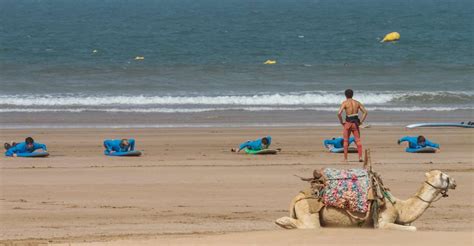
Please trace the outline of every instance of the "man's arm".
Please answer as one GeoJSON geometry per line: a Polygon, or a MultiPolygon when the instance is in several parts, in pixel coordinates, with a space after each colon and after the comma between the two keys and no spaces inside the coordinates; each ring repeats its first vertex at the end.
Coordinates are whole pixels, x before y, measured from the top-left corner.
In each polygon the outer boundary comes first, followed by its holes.
{"type": "Polygon", "coordinates": [[[108,153],[112,152],[112,148],[111,144],[109,140],[105,140],[104,143],[104,147],[106,148],[105,152],[108,153]]]}
{"type": "Polygon", "coordinates": [[[432,141],[426,140],[425,141],[425,145],[431,147],[435,148],[439,148],[439,144],[431,142],[432,141]]]}
{"type": "Polygon", "coordinates": [[[34,148],[35,150],[40,149],[44,150],[42,151],[47,151],[47,148],[45,144],[38,143],[34,143],[34,148]]]}
{"type": "Polygon", "coordinates": [[[16,145],[15,147],[12,147],[8,149],[5,153],[5,156],[13,157],[17,157],[15,155],[17,151],[16,145]]]}
{"type": "Polygon", "coordinates": [[[334,140],[331,140],[327,139],[323,141],[323,145],[327,148],[329,148],[329,145],[334,145],[334,140]]]}
{"type": "Polygon", "coordinates": [[[239,152],[243,149],[249,146],[250,141],[247,141],[243,143],[242,144],[241,143],[237,152],[239,152]]]}
{"type": "Polygon", "coordinates": [[[413,137],[406,136],[402,137],[402,138],[398,140],[398,144],[402,144],[401,143],[406,141],[411,142],[411,138],[413,137]]]}
{"type": "Polygon", "coordinates": [[[135,149],[135,140],[133,139],[129,139],[129,141],[130,147],[128,148],[130,148],[129,151],[134,151],[135,149]]]}
{"type": "Polygon", "coordinates": [[[366,118],[368,113],[366,109],[365,108],[362,103],[359,102],[359,108],[362,113],[361,124],[363,124],[363,122],[364,122],[366,118]]]}
{"type": "Polygon", "coordinates": [[[342,103],[338,113],[338,115],[337,115],[341,125],[344,125],[343,118],[342,119],[342,114],[345,108],[345,103],[342,103]]]}

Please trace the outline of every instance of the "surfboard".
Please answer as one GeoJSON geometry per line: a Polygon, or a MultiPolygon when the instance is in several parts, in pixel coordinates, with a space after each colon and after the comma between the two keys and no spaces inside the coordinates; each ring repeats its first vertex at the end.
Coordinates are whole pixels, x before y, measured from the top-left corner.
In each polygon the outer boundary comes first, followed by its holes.
{"type": "Polygon", "coordinates": [[[129,151],[127,152],[115,152],[107,154],[109,156],[120,156],[135,157],[140,156],[142,153],[139,151],[129,151]]]}
{"type": "Polygon", "coordinates": [[[459,123],[415,123],[417,124],[412,124],[405,126],[408,128],[413,129],[411,128],[424,127],[453,127],[470,128],[474,128],[474,125],[463,124],[459,123]]]}
{"type": "Polygon", "coordinates": [[[363,125],[358,126],[363,129],[367,128],[371,128],[371,125],[369,124],[361,124],[363,125]]]}
{"type": "Polygon", "coordinates": [[[279,152],[276,150],[271,149],[255,150],[245,149],[245,151],[247,154],[262,155],[271,155],[276,154],[279,152]]]}
{"type": "Polygon", "coordinates": [[[17,153],[17,157],[21,157],[34,158],[46,157],[50,155],[49,154],[48,152],[33,152],[31,153],[17,153]]]}
{"type": "Polygon", "coordinates": [[[429,147],[426,147],[422,148],[414,149],[410,148],[406,148],[406,152],[411,153],[434,153],[438,150],[435,148],[429,147]]]}
{"type": "MultiPolygon", "coordinates": [[[[330,149],[330,152],[333,153],[344,153],[344,148],[334,148],[330,149]]],[[[355,147],[349,147],[348,149],[348,153],[357,153],[357,148],[355,147]]]]}

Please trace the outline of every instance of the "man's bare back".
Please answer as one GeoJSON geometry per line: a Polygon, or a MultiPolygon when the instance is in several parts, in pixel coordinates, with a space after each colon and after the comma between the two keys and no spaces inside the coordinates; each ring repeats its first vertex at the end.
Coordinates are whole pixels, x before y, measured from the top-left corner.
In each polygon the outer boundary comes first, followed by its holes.
{"type": "MultiPolygon", "coordinates": [[[[341,103],[341,109],[340,111],[342,115],[342,111],[346,111],[346,115],[348,116],[355,115],[359,114],[359,109],[363,113],[367,112],[364,107],[364,105],[358,101],[351,98],[350,98],[341,103]]],[[[362,119],[361,122],[362,123],[365,119],[362,119]]]]}
{"type": "Polygon", "coordinates": [[[367,115],[367,112],[364,106],[358,101],[351,98],[350,98],[342,102],[342,103],[338,113],[339,119],[340,119],[340,123],[343,124],[344,123],[342,119],[342,114],[345,110],[346,116],[348,116],[358,115],[359,110],[362,111],[363,115],[360,122],[363,123],[367,115]]]}

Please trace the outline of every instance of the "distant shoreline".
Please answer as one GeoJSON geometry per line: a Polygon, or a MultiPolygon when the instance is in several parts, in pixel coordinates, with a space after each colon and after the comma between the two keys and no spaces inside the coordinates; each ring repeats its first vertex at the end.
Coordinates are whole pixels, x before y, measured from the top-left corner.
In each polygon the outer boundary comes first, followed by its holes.
{"type": "MultiPolygon", "coordinates": [[[[12,113],[0,113],[0,129],[63,128],[209,128],[220,127],[224,128],[245,127],[298,127],[339,126],[336,112],[300,111],[259,111],[255,112],[245,111],[224,111],[210,112],[188,113],[120,113],[86,112],[77,113],[61,112],[12,113]]],[[[474,120],[472,110],[459,110],[435,112],[426,111],[412,112],[395,112],[369,111],[367,123],[376,126],[403,126],[408,124],[426,122],[447,122],[460,123],[474,120]]]]}

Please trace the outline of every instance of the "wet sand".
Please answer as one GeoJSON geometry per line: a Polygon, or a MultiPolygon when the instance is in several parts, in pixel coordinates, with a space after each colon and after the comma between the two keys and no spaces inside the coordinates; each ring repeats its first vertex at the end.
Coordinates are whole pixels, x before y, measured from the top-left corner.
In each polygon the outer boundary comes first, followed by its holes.
{"type": "MultiPolygon", "coordinates": [[[[338,126],[335,114],[337,108],[332,109],[328,106],[329,111],[297,110],[254,111],[234,110],[215,111],[188,113],[164,113],[152,112],[148,113],[134,112],[96,112],[92,111],[78,112],[8,112],[0,113],[0,127],[4,129],[39,128],[49,129],[54,128],[137,128],[149,128],[202,127],[254,127],[302,127],[325,126],[338,126]]],[[[402,126],[413,123],[426,122],[462,122],[472,118],[472,110],[440,111],[388,111],[372,110],[369,106],[370,116],[368,124],[383,126],[402,126]]]]}
{"type": "Polygon", "coordinates": [[[471,129],[421,129],[407,130],[401,127],[374,127],[362,131],[364,147],[371,148],[374,167],[382,176],[385,183],[398,198],[407,198],[414,194],[424,180],[424,172],[434,169],[442,170],[456,180],[458,187],[449,192],[450,196],[435,203],[413,224],[419,231],[415,233],[377,231],[362,229],[282,230],[273,223],[275,219],[288,214],[288,206],[292,197],[307,184],[292,175],[310,176],[313,169],[327,167],[347,168],[360,166],[354,153],[349,164],[342,163],[342,155],[327,153],[321,145],[323,138],[340,135],[339,127],[244,129],[238,128],[104,129],[67,129],[1,130],[1,141],[21,140],[28,135],[47,145],[52,156],[42,159],[1,158],[0,242],[39,243],[89,243],[118,245],[197,244],[316,244],[358,244],[401,243],[415,245],[465,245],[473,242],[474,195],[473,168],[474,135],[471,129]],[[229,152],[238,142],[270,134],[274,139],[273,146],[284,148],[277,156],[251,156],[229,152]],[[138,158],[121,158],[107,157],[102,154],[103,138],[135,137],[138,149],[145,154],[138,158]],[[441,144],[441,152],[434,154],[411,154],[403,152],[405,147],[395,144],[399,136],[424,134],[430,139],[441,144]]]}

